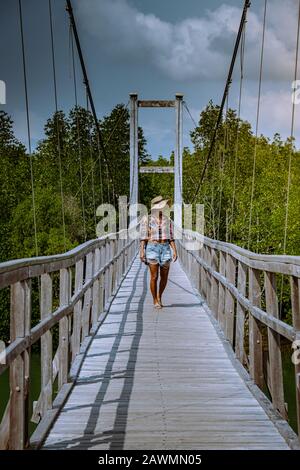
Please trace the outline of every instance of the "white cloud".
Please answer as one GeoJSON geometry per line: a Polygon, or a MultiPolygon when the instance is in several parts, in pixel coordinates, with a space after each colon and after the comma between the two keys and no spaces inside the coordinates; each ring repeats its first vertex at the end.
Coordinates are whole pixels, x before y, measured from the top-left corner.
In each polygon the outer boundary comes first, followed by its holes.
{"type": "MultiPolygon", "coordinates": [[[[200,17],[183,19],[175,24],[162,20],[153,14],[145,14],[134,7],[126,0],[85,0],[78,3],[78,14],[85,29],[97,38],[100,51],[118,60],[134,61],[137,65],[147,63],[158,69],[165,75],[176,80],[216,79],[225,77],[231,56],[242,9],[224,4],[214,10],[208,10],[200,17]]],[[[297,0],[273,0],[269,7],[266,35],[264,75],[266,79],[280,80],[291,78],[295,53],[297,6],[297,0]]],[[[247,43],[246,47],[247,71],[249,78],[257,78],[262,27],[262,11],[259,15],[250,10],[247,25],[247,43]]]]}

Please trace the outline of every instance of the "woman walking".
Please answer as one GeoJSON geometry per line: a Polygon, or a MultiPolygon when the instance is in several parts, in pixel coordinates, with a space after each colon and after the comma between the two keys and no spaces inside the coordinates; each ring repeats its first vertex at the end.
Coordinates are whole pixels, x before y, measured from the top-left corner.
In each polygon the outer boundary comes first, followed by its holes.
{"type": "Polygon", "coordinates": [[[158,196],[151,201],[151,214],[142,218],[140,228],[140,259],[149,266],[150,274],[150,288],[153,299],[154,307],[160,309],[163,307],[162,300],[162,295],[167,284],[170,265],[171,260],[177,261],[177,252],[175,242],[173,236],[173,229],[171,220],[164,212],[169,206],[169,200],[158,196]],[[158,286],[158,278],[160,274],[160,280],[158,286]]]}

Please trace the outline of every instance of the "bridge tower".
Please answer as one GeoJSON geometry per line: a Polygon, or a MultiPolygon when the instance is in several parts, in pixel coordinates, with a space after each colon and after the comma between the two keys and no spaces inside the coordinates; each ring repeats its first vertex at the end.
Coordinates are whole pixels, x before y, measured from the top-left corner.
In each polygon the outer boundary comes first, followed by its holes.
{"type": "MultiPolygon", "coordinates": [[[[174,202],[175,206],[174,215],[174,221],[177,226],[182,227],[182,132],[183,94],[177,92],[174,100],[138,100],[138,93],[131,93],[130,96],[130,204],[138,204],[138,177],[139,173],[174,173],[174,202]],[[138,160],[138,108],[144,107],[163,108],[175,108],[175,114],[176,136],[174,162],[174,167],[139,167],[138,160]]],[[[131,217],[135,218],[136,214],[131,217]]]]}

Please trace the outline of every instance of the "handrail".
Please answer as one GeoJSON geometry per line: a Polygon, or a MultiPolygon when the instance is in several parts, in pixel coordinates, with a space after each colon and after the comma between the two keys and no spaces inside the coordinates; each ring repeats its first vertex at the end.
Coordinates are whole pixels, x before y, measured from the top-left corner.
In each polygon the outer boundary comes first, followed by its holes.
{"type": "MultiPolygon", "coordinates": [[[[300,256],[262,255],[251,252],[232,244],[211,239],[190,230],[181,230],[177,242],[179,257],[194,286],[206,301],[212,313],[233,349],[237,358],[244,367],[248,368],[251,377],[256,385],[262,390],[268,389],[274,407],[284,419],[288,419],[288,411],[285,402],[282,363],[282,351],[281,344],[284,339],[292,344],[291,355],[300,345],[300,256]],[[289,280],[290,288],[290,300],[293,324],[291,326],[280,318],[278,292],[275,281],[278,275],[281,282],[289,280]],[[191,240],[201,242],[196,250],[189,249],[191,240]]],[[[295,388],[297,407],[298,436],[300,433],[300,365],[295,360],[295,388]]]]}
{"type": "Polygon", "coordinates": [[[27,447],[40,445],[59,410],[73,386],[76,375],[93,335],[101,324],[113,295],[136,254],[138,241],[130,232],[135,231],[136,227],[131,229],[109,234],[97,239],[89,241],[67,252],[58,255],[14,260],[0,264],[0,288],[10,287],[11,294],[10,311],[11,320],[10,328],[11,334],[10,343],[4,351],[5,363],[0,365],[0,376],[9,366],[10,370],[10,398],[0,425],[0,449],[22,449],[27,447]],[[29,436],[30,349],[37,341],[41,341],[41,394],[35,405],[32,420],[39,424],[33,436],[29,436]],[[31,327],[31,314],[32,278],[39,279],[40,322],[35,326],[31,327]],[[53,310],[53,275],[59,274],[59,306],[53,310]],[[57,324],[59,331],[59,343],[55,356],[53,353],[52,330],[57,324]],[[53,387],[57,376],[59,393],[53,403],[53,387]]]}

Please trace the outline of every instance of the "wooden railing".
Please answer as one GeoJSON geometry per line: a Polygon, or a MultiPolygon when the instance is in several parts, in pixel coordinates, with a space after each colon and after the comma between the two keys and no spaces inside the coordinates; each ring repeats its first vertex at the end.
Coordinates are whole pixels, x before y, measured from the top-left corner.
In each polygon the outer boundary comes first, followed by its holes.
{"type": "MultiPolygon", "coordinates": [[[[235,352],[237,359],[247,368],[255,384],[263,390],[268,391],[274,407],[284,419],[288,419],[287,405],[285,401],[282,359],[282,343],[289,345],[290,357],[294,352],[295,362],[300,362],[300,257],[267,255],[256,254],[229,243],[217,241],[201,236],[194,231],[184,230],[181,239],[177,241],[179,257],[194,286],[205,300],[235,352]],[[280,299],[283,287],[289,287],[286,304],[290,304],[292,315],[292,325],[280,319],[280,299]],[[196,250],[186,248],[192,242],[200,243],[196,250]]],[[[300,364],[295,364],[295,377],[298,435],[300,434],[300,364]]]]}
{"type": "Polygon", "coordinates": [[[42,441],[70,392],[90,342],[105,316],[106,310],[125,273],[136,254],[138,240],[129,238],[124,238],[126,234],[122,231],[87,242],[66,253],[53,256],[24,259],[11,261],[0,264],[0,289],[10,288],[10,343],[5,349],[0,366],[0,375],[9,367],[10,395],[0,426],[0,449],[23,449],[29,446],[38,447],[42,441]],[[40,341],[41,358],[41,389],[39,399],[34,403],[33,415],[31,415],[29,399],[30,389],[30,355],[31,347],[40,341]],[[38,280],[39,309],[40,321],[33,327],[31,326],[32,300],[32,282],[38,280]],[[56,275],[58,283],[58,293],[57,308],[54,308],[54,279],[56,275]],[[29,420],[39,423],[31,438],[29,434],[29,420]],[[53,353],[53,331],[57,327],[57,352],[53,353]],[[59,393],[53,401],[54,392],[59,393]]]}

